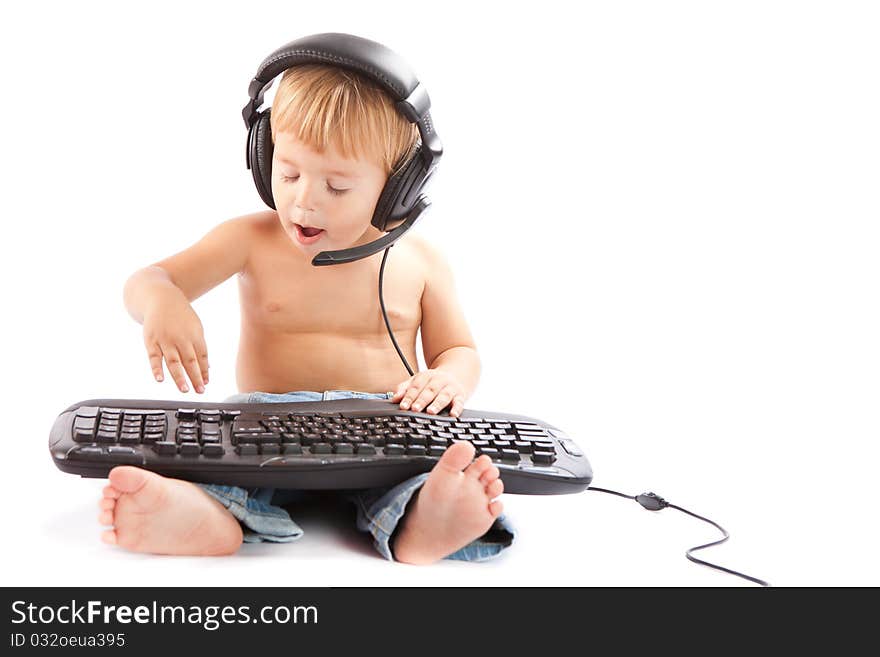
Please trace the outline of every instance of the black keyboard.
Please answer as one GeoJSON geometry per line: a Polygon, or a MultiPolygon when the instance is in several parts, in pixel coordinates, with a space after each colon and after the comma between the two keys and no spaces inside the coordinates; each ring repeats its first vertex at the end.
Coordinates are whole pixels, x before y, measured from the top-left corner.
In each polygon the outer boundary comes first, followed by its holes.
{"type": "Polygon", "coordinates": [[[55,464],[62,471],[88,477],[105,477],[114,466],[125,464],[138,466],[170,477],[205,483],[299,489],[350,489],[392,485],[431,468],[454,441],[470,441],[478,454],[488,454],[499,469],[505,492],[523,494],[577,493],[588,487],[592,479],[591,466],[577,444],[556,427],[531,417],[466,409],[459,418],[400,410],[398,404],[383,400],[353,399],[313,402],[271,403],[189,403],[155,400],[95,399],[73,404],[59,415],[50,432],[49,447],[55,464]]]}

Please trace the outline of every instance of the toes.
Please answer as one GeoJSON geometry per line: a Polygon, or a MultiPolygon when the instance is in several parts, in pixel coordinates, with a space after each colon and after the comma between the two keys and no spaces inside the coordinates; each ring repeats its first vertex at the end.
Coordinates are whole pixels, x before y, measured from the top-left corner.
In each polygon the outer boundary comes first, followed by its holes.
{"type": "Polygon", "coordinates": [[[490,499],[498,497],[503,491],[503,483],[501,479],[497,478],[489,484],[486,488],[486,493],[490,499]]]}
{"type": "Polygon", "coordinates": [[[115,508],[116,500],[109,498],[102,498],[99,502],[99,508],[103,511],[111,511],[115,508]]]}
{"type": "Polygon", "coordinates": [[[142,510],[153,510],[165,503],[168,489],[167,480],[163,477],[155,473],[140,468],[129,466],[116,466],[109,474],[111,485],[136,502],[138,508],[142,510]]]}
{"type": "Polygon", "coordinates": [[[487,486],[491,483],[499,478],[500,474],[499,469],[493,465],[484,471],[480,477],[480,481],[482,484],[487,486]]]}
{"type": "Polygon", "coordinates": [[[436,468],[441,468],[452,471],[460,472],[471,463],[476,450],[469,442],[463,441],[454,443],[448,447],[437,463],[436,468]]]}
{"type": "Polygon", "coordinates": [[[107,484],[102,491],[103,497],[108,498],[116,499],[121,496],[121,492],[112,486],[107,484]]]}
{"type": "Polygon", "coordinates": [[[465,474],[474,478],[475,479],[481,479],[481,478],[489,468],[493,467],[492,462],[489,456],[484,454],[480,456],[465,470],[465,474]]]}
{"type": "Polygon", "coordinates": [[[115,530],[107,530],[101,533],[101,540],[105,543],[113,545],[117,544],[117,538],[115,530]]]}
{"type": "Polygon", "coordinates": [[[130,466],[117,466],[111,470],[108,477],[112,488],[116,489],[121,493],[135,493],[147,483],[147,471],[142,469],[130,466]]]}
{"type": "Polygon", "coordinates": [[[106,526],[113,526],[113,513],[110,511],[103,511],[98,515],[98,520],[99,524],[106,526]]]}
{"type": "Polygon", "coordinates": [[[493,518],[497,518],[501,514],[503,510],[503,505],[501,501],[496,500],[496,501],[490,503],[488,508],[490,513],[493,518]]]}

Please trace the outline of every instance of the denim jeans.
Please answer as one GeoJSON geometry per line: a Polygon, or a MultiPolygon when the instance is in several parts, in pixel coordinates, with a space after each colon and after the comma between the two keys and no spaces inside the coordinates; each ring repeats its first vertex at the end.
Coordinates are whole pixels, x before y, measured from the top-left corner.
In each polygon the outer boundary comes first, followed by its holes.
{"type": "MultiPolygon", "coordinates": [[[[245,488],[212,484],[196,484],[224,505],[241,524],[245,542],[291,542],[301,537],[304,533],[281,505],[289,504],[305,497],[305,491],[269,488],[245,488]]],[[[391,548],[394,531],[406,511],[407,504],[428,477],[429,473],[422,473],[393,486],[338,492],[346,499],[355,504],[357,511],[357,528],[373,535],[375,548],[388,560],[395,560],[391,548]]],[[[511,545],[515,537],[515,531],[502,512],[485,534],[445,558],[455,560],[480,561],[492,558],[511,545]]],[[[324,392],[298,391],[277,394],[260,392],[234,394],[223,403],[274,403],[309,402],[351,398],[370,399],[389,399],[390,393],[369,393],[341,390],[332,390],[324,392]]]]}

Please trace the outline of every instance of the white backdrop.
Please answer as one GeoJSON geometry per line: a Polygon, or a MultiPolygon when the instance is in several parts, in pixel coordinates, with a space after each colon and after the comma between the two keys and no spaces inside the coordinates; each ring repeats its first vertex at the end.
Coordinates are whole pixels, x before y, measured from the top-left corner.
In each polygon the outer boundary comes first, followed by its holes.
{"type": "Polygon", "coordinates": [[[598,485],[637,494],[647,489],[727,527],[733,539],[703,557],[783,585],[880,585],[874,481],[878,460],[880,368],[878,293],[880,122],[878,11],[867,2],[671,2],[414,4],[402,2],[256,2],[232,3],[19,3],[0,19],[2,147],[4,414],[2,582],[9,584],[515,585],[520,584],[741,586],[746,582],[688,563],[685,548],[716,539],[715,529],[676,511],[648,514],[633,502],[607,495],[502,498],[520,533],[514,548],[493,562],[416,567],[384,562],[356,530],[347,509],[305,508],[297,518],[307,535],[289,545],[249,545],[228,559],[173,558],[131,554],[100,543],[96,503],[103,483],[62,474],[50,461],[45,438],[57,413],[78,400],[105,397],[220,400],[233,392],[239,316],[234,278],[194,302],[205,328],[212,368],[206,396],[185,395],[152,379],[138,326],[123,309],[122,283],[136,269],[189,246],[220,221],[262,208],[244,163],[245,129],[240,115],[250,78],[267,53],[297,36],[326,31],[352,32],[384,43],[405,57],[428,88],[445,155],[432,187],[433,208],[416,229],[445,251],[483,360],[482,381],[467,407],[532,415],[566,429],[588,452],[598,485]]]}

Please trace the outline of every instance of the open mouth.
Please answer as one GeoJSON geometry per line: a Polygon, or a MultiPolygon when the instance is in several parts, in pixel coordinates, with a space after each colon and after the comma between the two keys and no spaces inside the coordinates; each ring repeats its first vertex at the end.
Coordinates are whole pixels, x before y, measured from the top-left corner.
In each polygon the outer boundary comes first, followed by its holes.
{"type": "Polygon", "coordinates": [[[309,244],[317,241],[324,232],[324,229],[313,227],[305,227],[298,224],[294,223],[297,239],[304,244],[309,244]]]}

